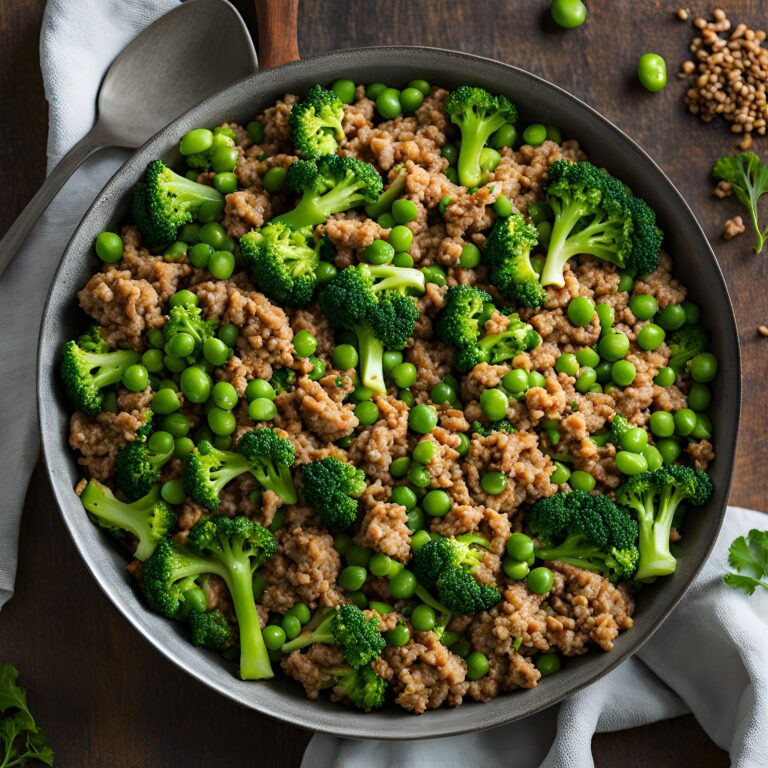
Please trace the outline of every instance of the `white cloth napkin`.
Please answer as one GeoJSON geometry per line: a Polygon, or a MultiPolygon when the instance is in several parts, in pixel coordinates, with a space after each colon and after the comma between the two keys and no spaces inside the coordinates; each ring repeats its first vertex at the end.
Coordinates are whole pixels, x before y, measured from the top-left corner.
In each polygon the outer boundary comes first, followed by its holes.
{"type": "MultiPolygon", "coordinates": [[[[48,288],[66,244],[92,200],[129,154],[122,150],[105,150],[90,158],[65,185],[32,232],[25,246],[0,278],[0,358],[3,362],[4,381],[0,393],[0,423],[5,425],[0,446],[0,483],[4,490],[0,497],[0,608],[12,596],[17,562],[19,524],[27,487],[39,450],[39,441],[35,382],[38,331],[48,288]]],[[[41,66],[49,111],[48,170],[54,167],[63,154],[93,126],[98,85],[111,61],[138,32],[175,5],[179,0],[143,0],[134,3],[117,0],[48,0],[41,32],[41,66]]]]}
{"type": "MultiPolygon", "coordinates": [[[[727,554],[731,540],[753,528],[768,529],[768,518],[764,513],[730,507],[714,551],[688,593],[672,615],[635,656],[597,682],[556,706],[529,718],[485,732],[433,740],[388,743],[342,739],[316,734],[305,753],[301,768],[463,768],[480,765],[487,768],[587,768],[594,765],[591,750],[592,734],[626,729],[692,712],[713,741],[730,754],[733,768],[755,768],[768,766],[768,591],[759,588],[751,598],[722,584],[722,575],[728,569],[727,554]]],[[[523,691],[508,695],[526,696],[523,691]]]]}

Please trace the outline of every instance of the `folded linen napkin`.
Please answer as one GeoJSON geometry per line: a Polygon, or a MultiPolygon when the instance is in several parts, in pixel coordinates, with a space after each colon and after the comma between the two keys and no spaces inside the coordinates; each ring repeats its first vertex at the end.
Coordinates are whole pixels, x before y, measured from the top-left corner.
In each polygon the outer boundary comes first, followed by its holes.
{"type": "Polygon", "coordinates": [[[768,767],[768,591],[759,588],[751,598],[722,584],[722,574],[728,570],[727,553],[732,540],[752,528],[768,528],[768,517],[762,513],[731,506],[713,552],[681,604],[635,656],[591,686],[581,690],[557,706],[529,718],[485,732],[425,741],[379,742],[341,739],[317,734],[307,747],[301,768],[465,768],[469,766],[529,768],[587,768],[594,765],[590,745],[593,734],[626,729],[692,712],[715,743],[729,752],[734,768],[768,767]]]}
{"type": "MultiPolygon", "coordinates": [[[[4,431],[0,447],[0,476],[7,491],[0,497],[0,608],[12,596],[17,562],[19,524],[28,482],[39,453],[39,441],[35,381],[38,331],[49,286],[62,252],[81,218],[106,181],[129,156],[127,150],[105,150],[90,158],[68,181],[34,229],[25,245],[0,279],[0,357],[3,361],[4,385],[0,390],[0,422],[14,426],[4,431]]],[[[48,168],[53,168],[64,153],[89,131],[94,121],[97,90],[104,73],[119,51],[143,29],[176,4],[179,0],[143,0],[129,3],[103,0],[49,0],[45,9],[40,44],[42,74],[49,107],[48,168]]]]}

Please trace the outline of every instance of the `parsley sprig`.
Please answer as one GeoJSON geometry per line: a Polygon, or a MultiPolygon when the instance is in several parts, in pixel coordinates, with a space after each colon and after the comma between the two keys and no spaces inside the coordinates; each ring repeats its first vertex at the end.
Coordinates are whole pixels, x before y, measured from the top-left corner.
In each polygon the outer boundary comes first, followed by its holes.
{"type": "Polygon", "coordinates": [[[730,587],[743,590],[746,594],[751,595],[759,585],[768,590],[768,560],[768,531],[762,531],[752,528],[746,537],[742,536],[735,539],[730,546],[728,559],[731,566],[736,569],[737,573],[729,572],[723,576],[724,583],[730,587]]]}

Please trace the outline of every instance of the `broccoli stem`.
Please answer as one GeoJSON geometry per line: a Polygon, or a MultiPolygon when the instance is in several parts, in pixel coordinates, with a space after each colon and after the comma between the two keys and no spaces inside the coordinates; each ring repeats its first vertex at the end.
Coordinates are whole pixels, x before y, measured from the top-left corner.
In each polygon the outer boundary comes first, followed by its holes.
{"type": "Polygon", "coordinates": [[[469,130],[462,130],[461,144],[457,167],[460,184],[468,188],[480,186],[485,180],[485,175],[480,167],[480,156],[488,135],[477,127],[469,130]]]}
{"type": "Polygon", "coordinates": [[[381,194],[376,202],[366,206],[365,211],[367,216],[371,218],[376,218],[389,211],[393,203],[400,195],[404,189],[407,176],[406,168],[401,168],[398,174],[387,189],[381,194]]]}
{"type": "Polygon", "coordinates": [[[386,394],[386,388],[384,380],[383,361],[384,345],[375,336],[367,320],[360,320],[355,328],[358,341],[358,346],[360,377],[363,384],[374,392],[382,394],[386,394]]]}
{"type": "Polygon", "coordinates": [[[639,522],[639,545],[640,557],[636,577],[637,581],[671,574],[675,572],[677,564],[676,558],[670,553],[669,540],[673,518],[681,499],[675,492],[673,487],[669,486],[659,494],[657,513],[654,518],[653,512],[645,509],[642,515],[638,514],[639,522]]]}
{"type": "Polygon", "coordinates": [[[287,654],[315,643],[332,644],[336,641],[331,630],[332,623],[335,616],[335,611],[330,611],[329,615],[324,619],[320,623],[315,630],[309,633],[303,634],[292,640],[284,644],[281,649],[282,653],[287,654]]]}
{"type": "Polygon", "coordinates": [[[331,214],[346,210],[355,205],[354,197],[359,193],[359,183],[351,174],[323,195],[309,191],[305,192],[298,204],[293,210],[274,218],[272,221],[279,221],[295,229],[299,229],[324,223],[331,214]]]}
{"type": "Polygon", "coordinates": [[[240,675],[243,680],[271,679],[274,675],[269,659],[268,652],[263,639],[253,593],[252,576],[249,559],[244,553],[235,554],[226,540],[222,545],[228,561],[227,575],[226,580],[232,597],[239,628],[241,656],[240,661],[240,675]]]}
{"type": "Polygon", "coordinates": [[[99,367],[98,371],[93,374],[93,384],[100,389],[120,381],[126,367],[136,362],[140,356],[132,350],[117,350],[107,353],[88,353],[87,359],[92,368],[99,367]]]}
{"type": "Polygon", "coordinates": [[[289,468],[280,466],[277,470],[271,462],[264,462],[261,466],[251,471],[262,486],[276,493],[282,499],[285,504],[295,504],[297,501],[297,496],[290,473],[289,468]]]}
{"type": "Polygon", "coordinates": [[[554,285],[561,289],[564,285],[563,269],[566,262],[574,255],[566,244],[573,229],[584,213],[578,205],[567,206],[565,209],[550,202],[555,210],[555,218],[552,230],[546,259],[540,282],[543,286],[554,285]]]}
{"type": "Polygon", "coordinates": [[[421,584],[417,584],[414,594],[424,603],[430,606],[437,611],[444,614],[447,613],[451,613],[450,609],[434,598],[421,584]]]}

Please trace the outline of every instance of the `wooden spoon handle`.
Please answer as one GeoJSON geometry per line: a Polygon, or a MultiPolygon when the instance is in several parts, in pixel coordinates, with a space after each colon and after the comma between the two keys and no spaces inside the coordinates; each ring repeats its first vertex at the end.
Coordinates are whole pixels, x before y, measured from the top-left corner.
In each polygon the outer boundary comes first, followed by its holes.
{"type": "Polygon", "coordinates": [[[299,0],[254,0],[257,14],[258,36],[258,52],[259,66],[261,70],[269,69],[300,58],[298,43],[298,8],[299,0]]]}

